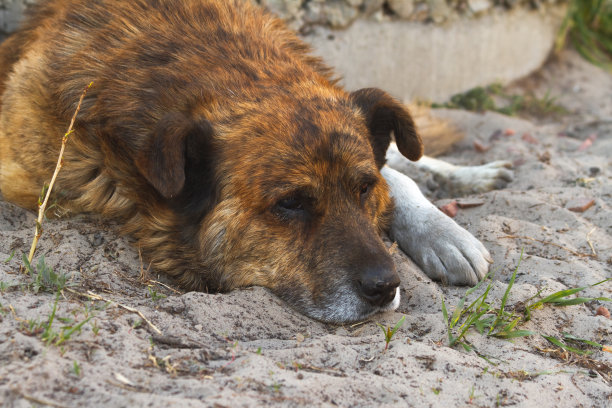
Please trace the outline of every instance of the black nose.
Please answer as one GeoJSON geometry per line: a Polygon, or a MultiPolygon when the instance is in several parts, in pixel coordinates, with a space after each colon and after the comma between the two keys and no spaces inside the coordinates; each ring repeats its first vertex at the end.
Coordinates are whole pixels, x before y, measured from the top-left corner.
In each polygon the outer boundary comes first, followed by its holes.
{"type": "Polygon", "coordinates": [[[373,306],[383,306],[389,303],[395,298],[396,290],[400,283],[399,277],[394,267],[389,268],[381,267],[370,267],[363,272],[359,283],[361,291],[361,296],[369,302],[373,306]]]}

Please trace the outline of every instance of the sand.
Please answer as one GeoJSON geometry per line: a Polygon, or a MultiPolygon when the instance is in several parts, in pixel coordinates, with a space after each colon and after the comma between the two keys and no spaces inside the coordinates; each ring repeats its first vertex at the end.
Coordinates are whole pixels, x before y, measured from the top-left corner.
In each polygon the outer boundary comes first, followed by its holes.
{"type": "MultiPolygon", "coordinates": [[[[47,265],[71,276],[70,288],[59,297],[53,331],[90,319],[64,343],[47,345],[42,339],[44,333],[35,322],[47,323],[54,304],[55,294],[45,291],[35,292],[30,278],[19,273],[21,253],[28,252],[35,222],[35,215],[0,199],[0,406],[132,407],[137,406],[166,407],[312,406],[517,407],[612,407],[612,353],[595,351],[588,359],[563,352],[539,335],[560,337],[565,332],[603,344],[612,345],[612,320],[595,314],[600,305],[612,309],[610,302],[592,301],[582,305],[562,307],[546,306],[535,311],[531,320],[520,327],[540,334],[512,341],[484,336],[472,330],[466,336],[473,350],[448,346],[447,328],[442,315],[442,296],[451,312],[467,288],[445,287],[431,281],[400,250],[393,255],[402,278],[402,300],[398,311],[378,315],[363,324],[340,326],[322,324],[298,314],[263,288],[251,288],[226,294],[178,293],[162,285],[170,283],[150,271],[146,285],[139,276],[146,269],[128,238],[118,236],[114,224],[89,215],[48,221],[37,254],[44,254],[47,265]],[[384,352],[384,336],[376,323],[392,326],[404,315],[405,321],[384,352]],[[113,302],[93,301],[73,293],[89,291],[113,302]],[[152,325],[138,314],[119,305],[139,311],[152,325]]],[[[507,303],[510,309],[540,292],[544,295],[567,288],[590,285],[612,276],[612,77],[568,51],[535,76],[517,86],[555,95],[571,112],[555,119],[519,119],[496,114],[443,110],[435,113],[454,121],[468,136],[445,158],[456,164],[477,164],[507,158],[515,163],[515,180],[505,189],[464,198],[483,205],[459,210],[455,220],[481,239],[493,254],[495,272],[488,300],[498,307],[523,250],[524,256],[507,303]],[[583,213],[569,210],[592,200],[594,204],[583,213]],[[474,149],[474,140],[491,148],[483,154],[474,149]]],[[[438,205],[444,205],[456,197],[437,197],[430,177],[425,175],[420,182],[438,205]]],[[[584,290],[584,297],[611,296],[611,282],[584,290]]]]}

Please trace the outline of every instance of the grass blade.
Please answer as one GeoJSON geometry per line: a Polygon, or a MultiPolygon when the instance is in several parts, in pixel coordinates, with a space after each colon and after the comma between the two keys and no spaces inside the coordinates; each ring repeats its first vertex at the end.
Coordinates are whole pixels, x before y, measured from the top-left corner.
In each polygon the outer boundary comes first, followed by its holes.
{"type": "Polygon", "coordinates": [[[528,330],[515,330],[511,331],[504,331],[492,334],[495,337],[506,339],[509,339],[529,336],[537,334],[536,332],[528,330]]]}
{"type": "Polygon", "coordinates": [[[506,290],[502,298],[500,308],[497,314],[497,317],[493,324],[492,324],[488,334],[491,334],[497,326],[503,319],[505,317],[504,312],[507,301],[511,290],[514,284],[517,274],[519,268],[523,257],[523,249],[521,249],[521,253],[516,267],[513,273],[509,282],[506,290]]]}
{"type": "Polygon", "coordinates": [[[403,315],[401,319],[397,322],[393,329],[390,332],[390,336],[392,337],[403,324],[405,320],[405,315],[403,315]]]}
{"type": "MultiPolygon", "coordinates": [[[[568,289],[556,292],[526,307],[532,310],[541,307],[545,303],[557,303],[555,304],[563,303],[563,305],[567,305],[585,303],[583,301],[576,303],[569,303],[575,299],[562,299],[579,292],[585,289],[599,285],[606,282],[610,280],[610,278],[596,283],[595,284],[572,289],[568,289]]],[[[612,301],[611,299],[605,298],[592,298],[592,300],[597,300],[612,301]]]]}
{"type": "Polygon", "coordinates": [[[444,296],[441,297],[442,303],[442,311],[444,320],[447,327],[449,346],[451,346],[455,343],[455,339],[453,337],[451,330],[451,328],[448,317],[448,312],[445,304],[444,297],[444,296]]]}
{"type": "Polygon", "coordinates": [[[562,332],[564,339],[572,341],[577,342],[583,343],[593,347],[595,347],[601,350],[605,346],[602,344],[596,343],[596,342],[580,338],[577,337],[565,332],[562,332]]]}
{"type": "Polygon", "coordinates": [[[80,332],[82,328],[86,323],[90,321],[92,317],[88,317],[88,318],[84,320],[76,325],[71,327],[68,327],[66,331],[62,333],[62,334],[56,343],[56,347],[60,345],[65,341],[69,340],[71,336],[74,332],[78,331],[80,332]]]}
{"type": "Polygon", "coordinates": [[[591,351],[586,351],[575,348],[567,345],[563,343],[558,339],[554,337],[542,335],[542,337],[549,341],[551,343],[563,349],[564,350],[572,352],[576,354],[583,355],[593,354],[592,353],[591,351]]]}
{"type": "Polygon", "coordinates": [[[561,299],[550,302],[558,306],[566,306],[582,304],[588,302],[597,300],[602,301],[612,301],[612,299],[603,297],[595,298],[577,297],[579,298],[567,299],[561,299]]]}

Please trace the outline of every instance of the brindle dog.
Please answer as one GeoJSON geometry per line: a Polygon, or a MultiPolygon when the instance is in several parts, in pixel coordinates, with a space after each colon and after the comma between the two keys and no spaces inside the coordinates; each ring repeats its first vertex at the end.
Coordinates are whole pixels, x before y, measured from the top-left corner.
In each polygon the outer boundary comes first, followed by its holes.
{"type": "Polygon", "coordinates": [[[399,151],[412,161],[421,158],[423,147],[408,110],[380,89],[364,89],[349,93],[337,85],[329,69],[278,19],[244,0],[47,0],[35,7],[21,29],[0,47],[0,89],[2,101],[0,124],[0,189],[7,200],[34,210],[42,186],[51,176],[64,132],[84,87],[93,80],[70,138],[54,193],[59,205],[73,212],[92,212],[119,220],[153,268],[174,277],[184,288],[211,291],[225,291],[252,285],[265,286],[295,308],[313,318],[333,322],[353,321],[399,304],[399,277],[380,235],[389,227],[393,206],[387,183],[380,173],[393,132],[399,151]]]}

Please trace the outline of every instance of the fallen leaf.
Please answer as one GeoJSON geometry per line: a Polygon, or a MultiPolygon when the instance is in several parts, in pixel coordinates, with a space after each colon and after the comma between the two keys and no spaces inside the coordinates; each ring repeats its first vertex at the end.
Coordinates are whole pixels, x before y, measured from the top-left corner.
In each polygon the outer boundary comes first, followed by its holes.
{"type": "Polygon", "coordinates": [[[456,215],[458,211],[458,206],[457,201],[453,201],[449,203],[441,207],[440,206],[440,210],[448,216],[452,218],[454,218],[456,215]]]}
{"type": "Polygon", "coordinates": [[[587,210],[595,204],[595,200],[590,198],[584,197],[573,199],[566,204],[566,208],[574,212],[583,212],[587,210]]]}
{"type": "Polygon", "coordinates": [[[606,318],[610,319],[610,312],[606,307],[602,306],[600,306],[596,311],[596,315],[598,316],[602,316],[606,318]]]}
{"type": "Polygon", "coordinates": [[[483,144],[478,141],[474,141],[473,145],[475,150],[478,152],[483,153],[487,151],[491,148],[491,146],[487,146],[483,144]]]}

